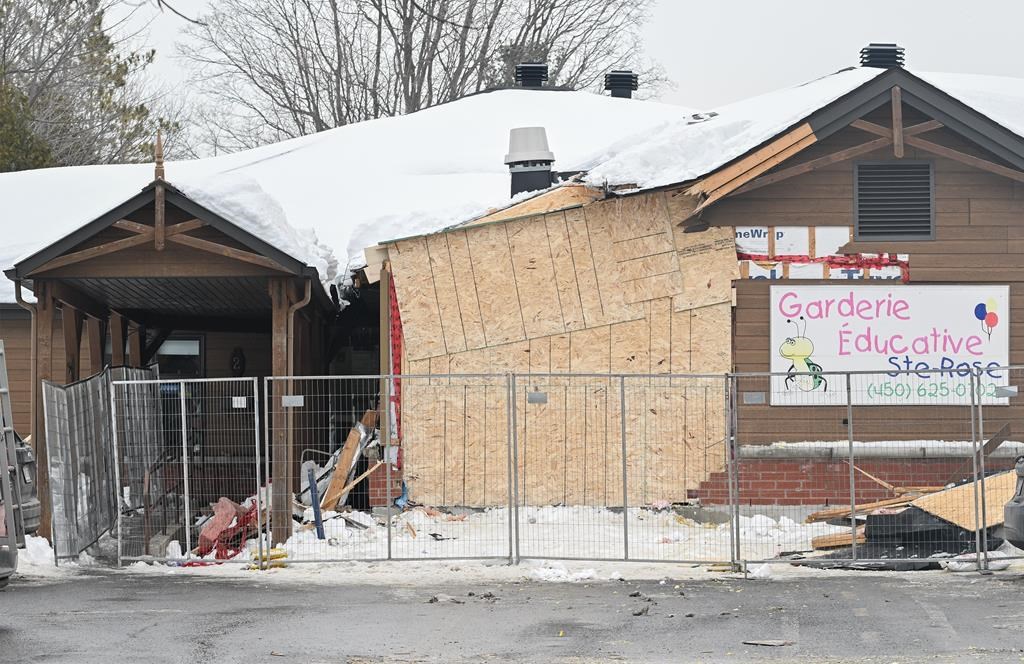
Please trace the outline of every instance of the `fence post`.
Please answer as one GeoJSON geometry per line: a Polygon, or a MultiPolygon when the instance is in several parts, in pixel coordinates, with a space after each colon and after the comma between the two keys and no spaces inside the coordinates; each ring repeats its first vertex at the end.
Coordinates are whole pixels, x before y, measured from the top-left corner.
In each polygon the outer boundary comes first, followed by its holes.
{"type": "Polygon", "coordinates": [[[849,479],[851,516],[850,514],[851,532],[852,560],[857,561],[857,546],[856,537],[857,533],[856,514],[855,475],[855,459],[853,429],[853,419],[851,375],[846,373],[847,419],[848,444],[849,448],[849,479]]]}
{"type": "Polygon", "coordinates": [[[185,512],[186,559],[191,558],[192,547],[191,534],[192,521],[191,516],[189,477],[189,460],[187,440],[187,427],[185,385],[185,381],[179,381],[180,415],[183,477],[184,486],[185,512]]]}
{"type": "Polygon", "coordinates": [[[259,381],[258,377],[252,377],[252,385],[254,428],[255,466],[256,475],[255,488],[255,502],[257,515],[257,559],[261,566],[264,555],[263,546],[262,497],[261,467],[260,414],[259,389],[259,381]]]}
{"type": "Polygon", "coordinates": [[[117,521],[116,525],[117,533],[117,567],[122,567],[122,547],[123,543],[122,520],[122,493],[120,474],[120,461],[116,401],[116,394],[117,384],[112,381],[110,385],[110,404],[112,439],[114,459],[115,490],[114,503],[117,513],[117,521]]]}
{"type": "Polygon", "coordinates": [[[512,536],[511,547],[513,564],[518,564],[520,560],[519,504],[518,467],[518,447],[516,401],[516,394],[517,390],[515,374],[510,373],[507,378],[509,392],[507,405],[509,412],[508,418],[509,426],[510,463],[509,478],[509,498],[511,507],[510,516],[510,527],[512,536]]]}
{"type": "Polygon", "coordinates": [[[733,419],[735,415],[735,405],[734,400],[735,388],[734,383],[735,377],[728,373],[724,379],[723,401],[725,406],[725,420],[724,424],[725,442],[725,458],[727,474],[728,502],[731,521],[729,530],[730,538],[730,564],[734,570],[739,571],[739,562],[740,554],[737,535],[738,511],[739,506],[737,493],[738,485],[738,460],[735,447],[733,419]]]}
{"type": "Polygon", "coordinates": [[[979,479],[976,483],[980,494],[980,523],[982,542],[982,557],[980,571],[987,572],[989,567],[987,521],[987,502],[985,488],[986,473],[984,449],[985,445],[984,422],[984,412],[982,400],[982,387],[981,383],[982,371],[978,369],[977,379],[978,427],[978,463],[979,479]]]}
{"type": "Polygon", "coordinates": [[[977,389],[977,385],[980,381],[979,376],[971,371],[970,376],[971,406],[970,410],[971,428],[971,450],[975,528],[976,564],[977,570],[982,571],[982,528],[980,500],[982,500],[979,488],[980,481],[978,459],[980,455],[980,448],[977,430],[977,419],[980,408],[977,389]]]}
{"type": "Polygon", "coordinates": [[[271,377],[264,377],[263,392],[264,415],[263,464],[265,482],[261,492],[262,498],[267,507],[268,520],[266,530],[262,537],[266,538],[265,550],[266,554],[265,558],[261,559],[259,567],[263,570],[269,569],[270,554],[273,547],[272,534],[273,502],[271,488],[270,460],[271,452],[271,408],[270,391],[271,377]]]}
{"type": "Polygon", "coordinates": [[[392,559],[393,536],[392,529],[392,516],[393,500],[392,496],[391,455],[390,451],[391,445],[391,432],[390,428],[391,416],[390,402],[391,386],[391,376],[384,376],[383,383],[383,393],[380,399],[382,410],[381,414],[383,421],[380,429],[384,440],[384,451],[386,488],[387,557],[388,561],[392,559]]]}
{"type": "Polygon", "coordinates": [[[629,560],[629,541],[628,518],[628,486],[626,424],[625,376],[620,374],[620,426],[622,457],[623,513],[624,560],[629,560]]]}

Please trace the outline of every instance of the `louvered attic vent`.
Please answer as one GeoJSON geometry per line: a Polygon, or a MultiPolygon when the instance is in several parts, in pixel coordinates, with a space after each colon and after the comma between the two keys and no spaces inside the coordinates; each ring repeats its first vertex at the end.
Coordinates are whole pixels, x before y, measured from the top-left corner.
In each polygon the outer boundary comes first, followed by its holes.
{"type": "Polygon", "coordinates": [[[900,161],[884,163],[861,163],[856,166],[855,216],[856,220],[856,239],[861,240],[897,240],[930,239],[933,235],[933,184],[932,163],[926,162],[900,161]]]}

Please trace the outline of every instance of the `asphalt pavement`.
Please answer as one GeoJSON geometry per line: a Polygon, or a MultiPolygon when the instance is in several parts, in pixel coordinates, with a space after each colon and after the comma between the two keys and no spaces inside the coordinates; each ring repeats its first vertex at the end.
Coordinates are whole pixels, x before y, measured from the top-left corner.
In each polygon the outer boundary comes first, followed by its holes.
{"type": "Polygon", "coordinates": [[[1024,577],[912,573],[775,580],[728,578],[706,581],[562,583],[531,582],[410,586],[301,584],[175,575],[137,575],[113,571],[93,571],[58,580],[16,578],[0,595],[0,662],[179,662],[252,664],[262,662],[865,662],[1024,662],[1024,577]]]}

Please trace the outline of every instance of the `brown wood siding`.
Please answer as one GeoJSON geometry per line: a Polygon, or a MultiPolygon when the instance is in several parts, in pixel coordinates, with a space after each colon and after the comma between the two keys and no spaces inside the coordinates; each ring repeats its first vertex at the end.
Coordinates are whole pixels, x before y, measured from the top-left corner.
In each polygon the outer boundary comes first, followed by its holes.
{"type": "MultiPolygon", "coordinates": [[[[28,436],[31,432],[31,320],[27,312],[0,308],[0,339],[4,342],[7,358],[7,368],[12,400],[12,408],[16,430],[23,436],[28,436]]],[[[55,317],[53,329],[53,352],[52,371],[54,376],[63,381],[65,371],[64,364],[64,342],[59,310],[55,317]]],[[[92,370],[89,359],[87,335],[83,330],[80,373],[83,378],[91,374],[92,370]]]]}
{"type": "MultiPolygon", "coordinates": [[[[889,252],[909,253],[911,283],[1009,283],[1011,316],[1010,363],[1024,365],[1024,185],[950,160],[937,158],[908,146],[905,158],[932,160],[935,168],[935,241],[850,243],[848,252],[889,252]]],[[[724,201],[704,215],[714,225],[748,226],[853,225],[853,160],[798,176],[724,201]]],[[[876,407],[855,407],[853,436],[859,440],[970,439],[970,420],[964,407],[876,407]]],[[[845,408],[783,407],[741,405],[738,431],[741,444],[781,441],[843,440],[847,437],[845,408]]],[[[767,372],[770,364],[769,280],[738,280],[736,286],[733,338],[733,368],[740,372],[767,372]]],[[[803,161],[868,140],[868,134],[849,128],[803,153],[797,161],[803,161]]],[[[1003,422],[1024,420],[1024,404],[986,408],[986,431],[994,431],[1003,422]]],[[[930,140],[994,161],[999,160],[943,129],[924,136],[930,140]]],[[[739,391],[768,391],[766,378],[750,378],[740,381],[739,391]]],[[[864,156],[864,160],[892,159],[892,147],[864,156]]],[[[807,284],[817,283],[837,285],[837,281],[801,281],[807,284]]],[[[1014,431],[1017,440],[1024,431],[1014,431]]]]}

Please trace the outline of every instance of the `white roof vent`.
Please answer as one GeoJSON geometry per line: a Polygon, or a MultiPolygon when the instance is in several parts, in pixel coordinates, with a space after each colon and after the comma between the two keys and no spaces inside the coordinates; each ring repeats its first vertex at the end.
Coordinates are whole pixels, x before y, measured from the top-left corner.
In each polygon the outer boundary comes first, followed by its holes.
{"type": "Polygon", "coordinates": [[[505,158],[504,163],[509,165],[530,162],[554,162],[554,156],[549,148],[545,129],[541,127],[523,127],[511,129],[509,139],[509,151],[505,158]]]}

